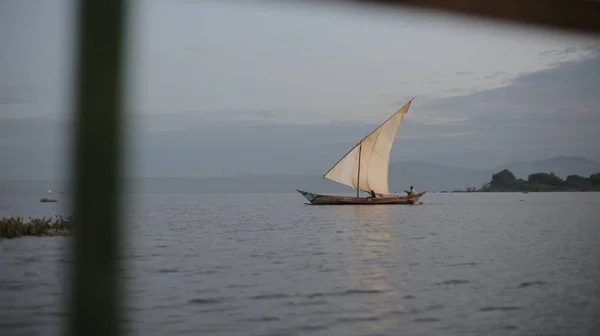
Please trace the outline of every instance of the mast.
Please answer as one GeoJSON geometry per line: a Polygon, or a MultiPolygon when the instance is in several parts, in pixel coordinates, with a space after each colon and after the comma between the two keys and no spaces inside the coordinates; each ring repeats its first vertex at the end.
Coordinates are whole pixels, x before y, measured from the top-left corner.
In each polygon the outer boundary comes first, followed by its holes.
{"type": "Polygon", "coordinates": [[[359,142],[359,146],[358,163],[357,181],[357,198],[359,197],[360,183],[360,160],[362,148],[362,144],[361,146],[359,142]]]}

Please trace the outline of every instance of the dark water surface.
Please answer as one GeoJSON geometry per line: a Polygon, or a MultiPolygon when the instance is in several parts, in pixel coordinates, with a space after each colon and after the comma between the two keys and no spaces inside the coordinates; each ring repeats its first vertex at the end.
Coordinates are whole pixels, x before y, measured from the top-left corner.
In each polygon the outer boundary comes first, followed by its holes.
{"type": "MultiPolygon", "coordinates": [[[[427,194],[420,206],[306,206],[299,194],[219,194],[135,194],[127,211],[129,239],[125,277],[130,281],[127,326],[135,335],[595,335],[600,335],[600,193],[538,193],[529,194],[427,194]]],[[[27,237],[0,241],[0,335],[60,335],[66,308],[64,303],[69,237],[27,237]]],[[[60,204],[41,204],[35,195],[0,195],[0,216],[64,213],[60,204]]]]}

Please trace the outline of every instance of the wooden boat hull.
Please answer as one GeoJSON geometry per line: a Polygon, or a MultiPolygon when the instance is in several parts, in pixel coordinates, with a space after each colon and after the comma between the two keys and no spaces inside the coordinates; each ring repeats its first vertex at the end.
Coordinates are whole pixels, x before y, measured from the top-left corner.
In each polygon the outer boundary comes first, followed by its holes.
{"type": "Polygon", "coordinates": [[[307,192],[300,190],[296,190],[309,201],[311,205],[367,205],[390,204],[390,205],[397,204],[409,204],[409,205],[417,203],[419,199],[428,191],[424,191],[413,196],[391,196],[371,198],[372,197],[356,197],[324,195],[316,194],[307,192]]]}

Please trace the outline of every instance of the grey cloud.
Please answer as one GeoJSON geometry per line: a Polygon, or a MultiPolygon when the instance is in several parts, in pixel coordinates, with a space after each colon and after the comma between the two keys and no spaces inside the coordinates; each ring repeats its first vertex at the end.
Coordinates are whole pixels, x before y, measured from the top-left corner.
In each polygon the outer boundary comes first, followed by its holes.
{"type": "MultiPolygon", "coordinates": [[[[415,95],[401,95],[400,97],[391,104],[389,106],[394,108],[397,109],[405,105],[411,98],[415,97],[415,95]]],[[[384,120],[383,118],[382,122],[384,120]]]]}
{"type": "Polygon", "coordinates": [[[15,97],[0,97],[0,104],[22,104],[32,102],[32,100],[31,99],[27,99],[15,97]]]}
{"type": "Polygon", "coordinates": [[[448,89],[443,92],[447,93],[462,93],[467,92],[467,89],[461,88],[455,88],[451,89],[448,89]]]}
{"type": "Polygon", "coordinates": [[[560,52],[560,54],[569,54],[574,53],[579,51],[579,48],[575,46],[571,46],[571,47],[565,49],[560,52]]]}
{"type": "Polygon", "coordinates": [[[522,75],[511,81],[508,86],[479,92],[466,96],[444,98],[422,104],[421,108],[446,116],[450,115],[473,116],[487,114],[507,112],[524,114],[541,112],[548,113],[561,108],[568,108],[575,105],[579,105],[583,102],[594,105],[600,103],[600,98],[597,94],[597,88],[600,84],[600,56],[588,60],[561,64],[558,68],[550,69],[534,73],[522,75]]]}
{"type": "Polygon", "coordinates": [[[590,43],[586,45],[579,46],[579,50],[586,51],[595,51],[597,52],[600,48],[600,43],[596,42],[594,43],[590,43]]]}
{"type": "MultiPolygon", "coordinates": [[[[245,173],[268,174],[280,173],[317,175],[324,172],[360,139],[378,125],[372,124],[329,123],[321,125],[196,125],[184,131],[149,132],[139,129],[128,137],[130,143],[127,157],[131,174],[138,177],[175,176],[189,177],[212,176],[232,176],[245,173]]],[[[598,118],[576,119],[565,116],[558,120],[555,116],[525,115],[510,119],[500,113],[473,118],[469,124],[426,125],[414,122],[410,116],[420,112],[416,107],[402,125],[392,152],[392,161],[409,160],[423,160],[456,166],[488,167],[519,159],[548,157],[561,154],[581,155],[593,158],[596,151],[593,141],[598,118]]],[[[27,144],[8,143],[0,148],[0,160],[10,163],[0,174],[2,178],[32,178],[61,176],[70,154],[65,133],[67,125],[46,120],[35,124],[21,122],[8,125],[0,131],[14,138],[28,140],[27,144]],[[62,129],[60,139],[49,133],[62,129]],[[22,136],[36,132],[40,132],[40,137],[22,136]]]]}
{"type": "Polygon", "coordinates": [[[484,77],[484,79],[491,79],[496,78],[502,75],[506,74],[507,73],[503,71],[501,72],[496,72],[490,75],[484,77]]]}
{"type": "Polygon", "coordinates": [[[599,45],[596,43],[591,43],[591,44],[579,46],[573,46],[563,49],[555,49],[539,52],[540,55],[565,55],[574,53],[582,51],[587,51],[596,49],[599,45]]]}
{"type": "Polygon", "coordinates": [[[472,71],[462,71],[460,72],[456,72],[456,75],[460,76],[467,75],[471,75],[476,73],[472,71]]]}
{"type": "MultiPolygon", "coordinates": [[[[600,140],[597,130],[600,125],[600,114],[596,107],[600,105],[600,98],[597,94],[597,89],[600,85],[600,56],[585,61],[566,63],[557,68],[520,76],[508,86],[464,96],[444,98],[414,106],[435,118],[467,117],[470,119],[460,131],[480,131],[481,135],[476,137],[477,141],[473,143],[463,142],[462,147],[457,145],[448,149],[448,155],[427,154],[422,157],[435,158],[448,164],[457,164],[468,162],[476,166],[477,161],[494,160],[513,160],[515,156],[520,156],[524,159],[564,154],[580,155],[595,159],[600,157],[595,145],[600,140]],[[489,154],[481,156],[474,154],[487,149],[489,154]]],[[[442,124],[438,126],[439,132],[450,127],[442,124]]]]}
{"type": "Polygon", "coordinates": [[[565,62],[561,58],[561,56],[567,56],[571,54],[575,54],[579,53],[582,54],[586,52],[591,52],[597,54],[600,48],[600,44],[596,43],[586,44],[588,45],[576,46],[572,46],[562,50],[555,50],[549,54],[553,55],[553,59],[545,65],[551,67],[555,67],[560,65],[565,62]]]}
{"type": "Polygon", "coordinates": [[[185,125],[203,124],[205,120],[212,120],[212,122],[217,122],[214,120],[229,121],[246,124],[263,123],[271,121],[276,121],[288,113],[288,112],[281,110],[255,109],[238,109],[236,110],[230,109],[228,110],[214,110],[210,111],[202,110],[187,110],[180,112],[149,115],[139,114],[135,114],[137,121],[143,121],[166,127],[168,125],[175,124],[184,125],[178,121],[185,120],[185,125]]]}
{"type": "Polygon", "coordinates": [[[282,116],[286,114],[286,112],[281,110],[265,110],[260,109],[256,110],[223,110],[212,112],[210,112],[221,117],[225,116],[226,118],[235,117],[246,117],[268,119],[275,119],[282,116]]]}
{"type": "MultiPolygon", "coordinates": [[[[468,95],[427,101],[417,99],[401,128],[393,148],[392,161],[405,160],[420,160],[465,167],[489,167],[503,164],[509,161],[537,159],[560,155],[577,155],[600,160],[596,144],[600,142],[597,130],[600,123],[598,87],[600,87],[600,56],[586,61],[563,64],[557,68],[518,77],[509,86],[468,95]],[[421,116],[451,119],[468,118],[468,122],[425,124],[418,122],[421,116]]],[[[245,173],[261,173],[319,174],[324,172],[361,138],[378,125],[343,122],[312,125],[270,124],[259,116],[276,116],[278,111],[248,110],[261,120],[253,122],[250,117],[247,123],[225,123],[210,125],[204,123],[201,115],[192,114],[152,116],[130,115],[129,124],[134,125],[134,133],[129,134],[128,161],[135,176],[230,176],[245,173]],[[168,126],[163,132],[150,132],[150,125],[168,126]]],[[[35,178],[65,174],[71,146],[68,142],[72,120],[44,118],[28,119],[2,119],[0,130],[4,141],[0,149],[0,162],[6,163],[0,171],[0,178],[35,178]]]]}
{"type": "Polygon", "coordinates": [[[540,52],[539,53],[540,55],[544,55],[555,54],[560,52],[560,50],[554,49],[550,50],[548,50],[540,52]]]}

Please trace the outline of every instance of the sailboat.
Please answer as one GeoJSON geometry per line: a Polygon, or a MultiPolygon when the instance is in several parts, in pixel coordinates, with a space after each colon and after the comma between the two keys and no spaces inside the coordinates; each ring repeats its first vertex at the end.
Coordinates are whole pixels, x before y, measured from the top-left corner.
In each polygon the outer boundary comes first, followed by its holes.
{"type": "Polygon", "coordinates": [[[375,204],[416,204],[427,191],[420,192],[413,195],[393,195],[389,193],[388,182],[389,161],[391,149],[398,131],[407,113],[414,98],[414,96],[400,109],[358,143],[324,174],[323,177],[333,181],[356,189],[356,197],[324,195],[307,192],[297,189],[297,191],[307,199],[311,205],[375,204]],[[370,195],[366,197],[360,197],[361,190],[370,195]],[[370,197],[373,192],[376,197],[370,197]]]}

